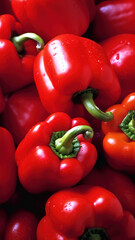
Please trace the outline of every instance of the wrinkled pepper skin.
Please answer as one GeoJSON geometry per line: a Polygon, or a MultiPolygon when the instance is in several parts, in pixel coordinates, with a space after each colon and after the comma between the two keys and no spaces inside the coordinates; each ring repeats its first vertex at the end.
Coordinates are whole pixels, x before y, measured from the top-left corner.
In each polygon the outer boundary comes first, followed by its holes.
{"type": "Polygon", "coordinates": [[[15,19],[12,15],[5,14],[0,16],[0,68],[0,85],[4,93],[9,93],[17,90],[33,82],[34,82],[33,77],[33,67],[35,56],[26,53],[23,57],[20,57],[14,45],[11,41],[12,33],[13,35],[15,31],[17,35],[21,33],[22,35],[22,28],[20,24],[15,19]]]}
{"type": "Polygon", "coordinates": [[[4,203],[9,200],[9,199],[15,191],[17,179],[17,169],[15,161],[15,148],[13,139],[9,131],[4,128],[0,127],[0,204],[4,203]]]}
{"type": "Polygon", "coordinates": [[[108,109],[109,111],[113,112],[114,118],[109,122],[102,122],[102,130],[104,135],[103,142],[103,146],[106,160],[108,163],[110,165],[115,169],[131,173],[135,173],[135,156],[134,152],[135,148],[135,142],[133,138],[134,134],[134,115],[128,118],[124,126],[128,133],[125,133],[120,126],[122,122],[126,117],[128,113],[134,113],[135,107],[135,92],[130,94],[123,100],[121,104],[117,104],[112,106],[108,109]],[[129,136],[126,134],[130,134],[129,136]]]}
{"type": "Polygon", "coordinates": [[[38,225],[37,232],[37,240],[56,240],[60,239],[65,240],[102,239],[113,240],[120,240],[122,239],[127,240],[135,238],[135,220],[132,214],[128,212],[124,212],[122,207],[119,201],[114,194],[104,188],[91,186],[83,184],[78,186],[71,189],[62,190],[58,192],[53,194],[48,200],[45,207],[46,216],[42,218],[38,225]],[[91,231],[91,235],[87,231],[87,230],[91,231]]]}
{"type": "Polygon", "coordinates": [[[130,33],[134,34],[135,32],[135,24],[134,26],[135,18],[135,1],[133,0],[120,0],[114,1],[116,0],[112,0],[108,1],[104,1],[98,4],[96,8],[96,15],[94,19],[92,34],[93,39],[94,39],[99,42],[104,40],[110,37],[123,33],[130,33]]]}
{"type": "Polygon", "coordinates": [[[93,41],[89,39],[82,37],[77,36],[70,34],[64,34],[58,36],[47,43],[42,51],[38,55],[35,60],[34,69],[34,77],[37,88],[42,102],[45,108],[48,112],[52,113],[56,111],[62,111],[72,115],[84,117],[86,116],[86,111],[84,107],[80,102],[75,99],[75,94],[88,88],[93,88],[97,90],[97,98],[94,100],[99,108],[104,109],[116,102],[120,96],[120,85],[118,80],[105,54],[103,49],[100,45],[93,41]]]}
{"type": "MultiPolygon", "coordinates": [[[[18,166],[18,173],[20,181],[24,188],[28,191],[32,193],[40,193],[46,191],[54,191],[66,187],[72,186],[79,182],[80,180],[90,172],[96,163],[97,153],[95,146],[90,142],[82,137],[81,138],[82,134],[78,134],[78,138],[80,146],[75,157],[71,155],[73,150],[66,154],[65,155],[65,150],[61,157],[57,156],[56,152],[54,152],[50,146],[52,134],[61,131],[66,131],[70,129],[81,125],[86,126],[89,130],[89,123],[84,119],[80,118],[72,119],[65,113],[58,112],[48,116],[48,117],[45,121],[38,124],[31,128],[24,138],[20,143],[17,148],[15,156],[16,162],[18,166]]],[[[66,150],[72,145],[68,142],[65,146],[66,150]]],[[[59,153],[61,153],[59,149],[55,150],[59,153]]]]}
{"type": "Polygon", "coordinates": [[[134,82],[135,70],[134,66],[135,64],[135,34],[120,34],[109,38],[102,42],[101,43],[115,72],[119,80],[121,87],[121,95],[119,101],[120,102],[129,94],[135,91],[135,86],[134,82]]]}
{"type": "Polygon", "coordinates": [[[36,240],[36,230],[38,221],[37,220],[36,216],[31,212],[27,210],[19,210],[10,215],[10,216],[7,223],[5,231],[4,240],[22,240],[26,239],[31,240],[36,240]]]}
{"type": "Polygon", "coordinates": [[[114,170],[107,165],[106,165],[101,168],[94,168],[81,182],[81,183],[88,184],[96,186],[100,186],[112,192],[120,201],[124,209],[130,212],[135,216],[135,206],[134,202],[135,198],[135,185],[131,179],[125,174],[122,173],[122,172],[114,170]]]}
{"type": "Polygon", "coordinates": [[[18,19],[21,23],[23,27],[26,32],[34,32],[41,36],[46,42],[57,35],[68,33],[75,34],[80,36],[85,33],[90,23],[93,19],[95,15],[95,9],[96,11],[94,0],[79,0],[81,1],[75,0],[57,0],[57,2],[54,0],[40,0],[42,1],[34,0],[12,0],[11,2],[14,13],[18,19]]]}
{"type": "Polygon", "coordinates": [[[49,114],[44,108],[40,100],[38,93],[34,84],[32,85],[24,88],[15,92],[7,98],[5,108],[1,116],[1,122],[2,126],[6,128],[12,135],[15,143],[17,146],[20,142],[25,136],[29,129],[37,123],[43,121],[49,114]]]}

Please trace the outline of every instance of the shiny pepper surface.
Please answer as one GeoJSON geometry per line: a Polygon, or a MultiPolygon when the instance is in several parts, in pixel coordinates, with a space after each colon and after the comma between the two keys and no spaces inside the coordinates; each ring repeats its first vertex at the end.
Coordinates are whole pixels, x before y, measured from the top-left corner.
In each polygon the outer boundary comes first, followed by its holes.
{"type": "Polygon", "coordinates": [[[90,239],[113,240],[135,240],[135,220],[133,216],[130,212],[123,211],[122,207],[119,201],[115,195],[109,191],[103,188],[99,187],[86,185],[80,185],[71,189],[62,190],[58,192],[53,194],[48,200],[45,206],[46,216],[42,218],[38,225],[37,232],[37,240],[60,240],[58,239],[67,240],[81,240],[90,239]]]}
{"type": "Polygon", "coordinates": [[[106,159],[109,165],[111,165],[114,169],[121,170],[126,172],[135,173],[135,153],[134,155],[135,149],[135,92],[129,94],[122,102],[121,104],[117,104],[110,107],[107,111],[109,110],[109,111],[113,112],[114,118],[109,122],[102,122],[102,130],[104,134],[103,145],[104,150],[106,159]]]}
{"type": "Polygon", "coordinates": [[[58,36],[47,43],[42,51],[38,55],[35,60],[34,69],[34,79],[42,102],[47,111],[51,113],[58,111],[62,111],[72,115],[85,117],[87,112],[88,112],[95,117],[105,121],[112,119],[112,114],[108,113],[105,114],[98,109],[100,108],[103,110],[117,101],[120,96],[120,84],[101,46],[95,42],[89,39],[70,34],[64,34],[58,36]],[[95,102],[92,101],[94,97],[95,102]]]}
{"type": "Polygon", "coordinates": [[[85,33],[90,23],[93,19],[95,15],[95,9],[96,11],[94,0],[57,0],[19,0],[12,0],[11,2],[14,13],[21,23],[23,27],[26,32],[34,32],[41,36],[45,42],[60,34],[70,33],[78,35],[85,33]]]}
{"type": "Polygon", "coordinates": [[[72,119],[65,113],[59,113],[61,112],[50,115],[44,122],[39,123],[29,130],[25,137],[20,143],[17,148],[15,156],[18,167],[18,173],[20,181],[26,190],[32,193],[38,193],[46,191],[55,191],[62,188],[72,186],[79,182],[80,180],[90,172],[96,163],[97,153],[95,146],[90,142],[83,137],[82,136],[82,132],[86,138],[92,138],[93,134],[93,131],[88,122],[84,119],[80,118],[76,118],[72,119]]]}

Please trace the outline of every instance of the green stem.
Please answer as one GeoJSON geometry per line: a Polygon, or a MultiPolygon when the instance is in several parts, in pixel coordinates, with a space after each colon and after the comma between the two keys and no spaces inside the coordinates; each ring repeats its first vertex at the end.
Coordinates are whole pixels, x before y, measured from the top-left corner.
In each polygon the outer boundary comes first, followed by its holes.
{"type": "Polygon", "coordinates": [[[73,150],[73,145],[72,143],[75,137],[80,134],[83,134],[84,138],[88,139],[92,138],[94,133],[93,134],[93,129],[90,127],[86,125],[78,125],[80,126],[76,126],[72,128],[64,134],[64,136],[55,140],[55,147],[58,152],[62,154],[70,154],[73,150]]]}
{"type": "Polygon", "coordinates": [[[88,228],[80,238],[79,236],[79,240],[109,240],[108,236],[105,230],[106,229],[100,228],[89,228],[89,230],[88,228]]]}
{"type": "Polygon", "coordinates": [[[113,115],[111,111],[110,113],[109,111],[105,113],[106,112],[101,111],[96,105],[93,99],[93,95],[92,90],[91,92],[87,92],[81,95],[81,100],[84,106],[89,113],[94,117],[102,121],[108,122],[109,121],[113,119],[113,115]]]}
{"type": "Polygon", "coordinates": [[[44,42],[42,38],[36,34],[34,33],[25,33],[19,36],[12,37],[12,39],[11,40],[16,48],[17,52],[19,53],[23,50],[24,46],[24,42],[26,42],[28,40],[33,40],[37,42],[37,43],[36,47],[38,52],[44,48],[44,42]]]}
{"type": "Polygon", "coordinates": [[[122,121],[120,125],[119,126],[120,128],[130,139],[135,141],[135,110],[129,110],[129,111],[128,113],[122,121]]]}

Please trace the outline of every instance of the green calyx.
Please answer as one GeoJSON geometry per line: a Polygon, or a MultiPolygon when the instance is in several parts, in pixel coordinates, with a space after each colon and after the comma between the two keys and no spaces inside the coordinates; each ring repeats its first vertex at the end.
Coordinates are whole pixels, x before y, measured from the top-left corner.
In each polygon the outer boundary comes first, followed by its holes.
{"type": "Polygon", "coordinates": [[[70,129],[69,131],[63,131],[53,132],[49,145],[53,151],[59,158],[63,159],[67,158],[71,158],[76,157],[77,154],[80,148],[81,147],[77,137],[79,134],[83,134],[84,138],[89,139],[93,137],[94,133],[93,134],[93,130],[91,127],[84,125],[80,125],[70,129]]]}
{"type": "Polygon", "coordinates": [[[85,90],[77,93],[73,95],[73,101],[76,102],[81,101],[86,109],[93,117],[105,122],[109,121],[113,119],[113,115],[111,111],[110,113],[109,111],[105,113],[106,112],[101,111],[96,105],[93,99],[94,99],[94,96],[95,98],[97,94],[97,90],[90,88],[89,88],[85,90]]]}
{"type": "Polygon", "coordinates": [[[130,139],[135,141],[135,110],[130,110],[123,120],[119,126],[120,128],[130,139]]]}
{"type": "Polygon", "coordinates": [[[79,239],[80,240],[109,240],[108,236],[105,230],[106,229],[100,228],[91,228],[87,229],[84,233],[79,239]]]}
{"type": "Polygon", "coordinates": [[[14,46],[15,46],[18,53],[22,52],[24,48],[24,42],[26,42],[28,40],[33,40],[37,42],[37,43],[36,47],[38,52],[44,48],[44,42],[42,38],[36,34],[34,33],[25,33],[19,36],[16,36],[12,37],[11,41],[13,42],[14,46]]]}

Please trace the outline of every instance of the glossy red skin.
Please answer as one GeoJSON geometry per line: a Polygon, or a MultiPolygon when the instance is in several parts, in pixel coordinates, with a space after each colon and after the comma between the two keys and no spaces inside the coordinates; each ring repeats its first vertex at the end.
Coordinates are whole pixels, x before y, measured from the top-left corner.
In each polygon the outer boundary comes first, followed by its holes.
{"type": "Polygon", "coordinates": [[[0,127],[0,204],[1,204],[9,200],[9,199],[15,191],[17,178],[17,170],[15,160],[15,148],[13,139],[9,131],[4,128],[0,127]]]}
{"type": "Polygon", "coordinates": [[[41,102],[35,86],[36,85],[32,85],[25,88],[15,92],[10,96],[8,97],[6,102],[6,106],[3,113],[1,117],[1,123],[5,128],[9,130],[13,137],[16,144],[18,145],[20,142],[25,136],[29,129],[37,123],[44,120],[49,114],[44,108],[41,102]]]}
{"type": "Polygon", "coordinates": [[[5,232],[4,240],[25,240],[23,239],[32,240],[36,240],[36,236],[37,220],[36,216],[32,213],[28,211],[24,210],[19,210],[11,215],[8,221],[5,232]]]}
{"type": "Polygon", "coordinates": [[[74,93],[84,90],[89,87],[94,88],[98,90],[98,96],[95,100],[96,104],[102,109],[106,108],[113,103],[117,101],[120,95],[120,85],[118,80],[105,54],[103,49],[100,45],[93,41],[89,39],[77,36],[70,34],[64,34],[58,36],[47,43],[42,51],[38,55],[35,60],[34,69],[34,77],[37,88],[42,102],[44,106],[48,112],[52,113],[56,111],[62,111],[72,115],[77,116],[86,117],[86,111],[82,104],[74,103],[72,99],[74,93]]]}
{"type": "Polygon", "coordinates": [[[100,168],[98,169],[94,168],[91,172],[90,174],[89,174],[83,179],[81,183],[88,184],[96,186],[100,186],[112,192],[120,201],[124,209],[130,212],[131,212],[131,214],[135,215],[135,206],[134,202],[135,198],[135,185],[131,179],[125,174],[121,172],[114,170],[107,165],[100,168]]]}
{"type": "Polygon", "coordinates": [[[14,45],[13,44],[10,40],[12,33],[17,32],[17,35],[18,34],[22,33],[22,29],[20,24],[17,22],[13,16],[6,14],[0,16],[0,77],[0,86],[1,86],[4,93],[9,93],[17,90],[26,86],[34,81],[33,78],[33,66],[35,58],[35,56],[34,55],[26,54],[22,57],[19,57],[19,56],[14,45]]]}
{"type": "Polygon", "coordinates": [[[3,209],[5,208],[0,208],[0,239],[3,240],[4,232],[6,227],[7,219],[7,215],[5,210],[3,209]]]}
{"type": "MultiPolygon", "coordinates": [[[[79,140],[81,147],[76,157],[74,158],[61,159],[53,152],[49,146],[51,136],[53,132],[64,130],[69,130],[74,124],[74,118],[73,120],[65,113],[59,113],[61,112],[50,115],[44,122],[40,123],[31,128],[25,137],[20,143],[17,148],[15,156],[16,162],[18,166],[18,172],[20,181],[24,188],[28,191],[32,193],[40,193],[46,191],[55,191],[62,188],[72,186],[79,182],[80,180],[90,172],[96,163],[97,153],[96,149],[94,145],[83,138],[79,140]]],[[[81,123],[89,126],[89,123],[84,119],[79,118],[77,126],[81,123]]]]}
{"type": "Polygon", "coordinates": [[[64,1],[60,0],[54,1],[56,0],[41,0],[40,2],[37,0],[31,0],[27,1],[23,0],[12,0],[11,2],[14,13],[19,20],[22,24],[25,31],[28,32],[34,32],[41,36],[45,41],[47,41],[59,34],[70,33],[78,35],[85,33],[90,23],[93,19],[95,15],[95,5],[94,0],[80,0],[78,3],[78,0],[66,0],[64,1]]]}
{"type": "Polygon", "coordinates": [[[103,147],[105,154],[106,159],[109,165],[113,167],[115,169],[131,173],[135,173],[135,157],[134,153],[135,145],[135,141],[129,139],[129,138],[119,127],[120,124],[127,114],[128,114],[129,110],[135,110],[135,92],[130,94],[125,98],[124,99],[121,104],[118,104],[114,105],[107,109],[107,111],[111,111],[114,115],[113,119],[109,122],[102,122],[102,130],[104,134],[103,145],[103,147]]]}
{"type": "Polygon", "coordinates": [[[135,1],[133,0],[115,0],[116,1],[112,0],[108,1],[104,1],[98,4],[96,10],[96,15],[94,19],[93,29],[92,32],[92,36],[95,40],[99,42],[115,35],[123,33],[135,33],[135,24],[134,26],[135,18],[135,1]]]}
{"type": "Polygon", "coordinates": [[[102,42],[101,43],[115,72],[119,80],[121,87],[121,95],[119,101],[120,102],[129,94],[135,91],[135,86],[134,82],[135,70],[134,66],[135,64],[135,34],[120,34],[109,38],[102,42]]]}
{"type": "MultiPolygon", "coordinates": [[[[123,237],[126,231],[122,228],[121,230],[121,223],[125,217],[122,207],[119,201],[114,194],[107,190],[103,188],[99,187],[94,187],[84,184],[73,188],[60,191],[52,195],[48,200],[45,207],[46,216],[42,218],[38,225],[37,232],[37,240],[48,240],[50,239],[55,240],[59,239],[66,240],[76,240],[80,239],[79,237],[83,235],[84,231],[89,228],[98,227],[104,228],[108,234],[110,240],[114,240],[117,235],[118,230],[120,237],[123,237]]],[[[132,224],[131,233],[126,233],[127,240],[128,240],[132,233],[132,240],[135,235],[135,229],[134,231],[135,222],[134,217],[129,213],[125,214],[132,218],[131,222],[132,224]]],[[[124,228],[128,229],[131,227],[126,226],[127,222],[126,220],[123,225],[124,228]]]]}

